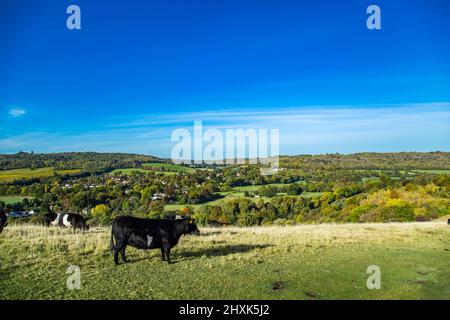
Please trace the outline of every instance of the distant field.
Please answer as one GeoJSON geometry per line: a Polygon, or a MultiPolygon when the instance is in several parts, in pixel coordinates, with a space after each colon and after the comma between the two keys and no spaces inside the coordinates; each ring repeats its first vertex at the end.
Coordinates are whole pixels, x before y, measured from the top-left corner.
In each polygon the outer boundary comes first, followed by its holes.
{"type": "MultiPolygon", "coordinates": [[[[402,174],[407,174],[405,173],[412,174],[418,173],[437,174],[450,174],[450,169],[435,170],[433,169],[413,169],[411,170],[399,170],[398,172],[402,174]]],[[[396,170],[374,170],[356,169],[352,169],[349,171],[369,172],[376,172],[380,173],[383,172],[393,172],[396,170]]]]}
{"type": "Polygon", "coordinates": [[[0,196],[0,201],[1,201],[8,205],[9,204],[13,204],[20,203],[26,198],[30,199],[30,197],[14,196],[0,196]]]}
{"type": "Polygon", "coordinates": [[[50,176],[56,173],[61,175],[70,174],[75,174],[80,173],[81,170],[77,169],[67,170],[56,170],[50,166],[46,168],[30,169],[29,168],[25,169],[3,170],[0,171],[0,182],[7,182],[23,178],[27,179],[32,178],[38,178],[50,176]]]}
{"type": "Polygon", "coordinates": [[[297,183],[299,182],[294,182],[296,183],[291,183],[285,184],[281,183],[277,183],[262,185],[252,185],[248,186],[236,187],[233,188],[234,190],[243,191],[253,192],[258,190],[263,187],[282,187],[297,183]]]}
{"type": "Polygon", "coordinates": [[[135,172],[140,172],[148,174],[149,173],[161,173],[165,175],[175,175],[178,173],[176,172],[167,172],[157,171],[153,171],[137,168],[127,168],[123,169],[116,169],[111,172],[111,174],[120,173],[127,175],[132,173],[135,172]]]}
{"type": "Polygon", "coordinates": [[[169,176],[171,175],[175,175],[179,172],[182,172],[191,173],[195,172],[195,169],[179,165],[160,163],[146,163],[141,166],[144,167],[151,167],[156,169],[163,168],[171,171],[164,171],[154,170],[156,171],[151,170],[147,170],[140,168],[133,168],[117,169],[112,171],[111,174],[114,174],[120,172],[124,174],[130,174],[133,172],[142,172],[147,173],[151,172],[162,173],[169,176]]]}
{"type": "MultiPolygon", "coordinates": [[[[225,197],[201,204],[190,205],[184,204],[169,204],[164,206],[165,210],[170,211],[174,211],[179,210],[185,207],[190,206],[196,211],[201,207],[207,205],[211,206],[224,204],[223,203],[234,199],[245,198],[253,201],[257,201],[262,200],[266,203],[270,201],[271,198],[267,197],[245,197],[243,191],[234,192],[236,191],[231,191],[227,192],[218,192],[225,197]]],[[[321,192],[305,192],[298,196],[288,196],[291,197],[301,197],[305,198],[318,197],[324,193],[321,192]]],[[[283,193],[278,195],[284,195],[283,193]]],[[[236,189],[238,188],[233,188],[236,189]]]]}
{"type": "Polygon", "coordinates": [[[200,228],[201,236],[183,236],[178,244],[172,251],[173,264],[160,262],[160,250],[140,251],[130,247],[127,249],[128,263],[115,266],[109,252],[110,228],[94,228],[84,235],[56,227],[47,228],[27,225],[6,227],[0,237],[0,300],[15,299],[277,299],[321,300],[334,299],[450,299],[450,227],[444,222],[365,224],[330,224],[283,227],[223,228],[200,228]],[[370,265],[379,266],[381,273],[381,290],[369,290],[366,284],[370,274],[366,272],[370,265]],[[66,284],[69,276],[67,272],[69,264],[80,267],[81,290],[69,290],[66,284]]]}
{"type": "Polygon", "coordinates": [[[450,174],[450,169],[448,170],[412,170],[412,172],[421,173],[438,174],[450,174]]]}
{"type": "Polygon", "coordinates": [[[111,172],[111,174],[119,173],[126,174],[131,174],[133,172],[138,172],[149,173],[150,171],[138,168],[123,168],[119,169],[116,169],[111,172]]]}
{"type": "MultiPolygon", "coordinates": [[[[165,210],[170,211],[176,211],[188,206],[192,207],[196,212],[200,207],[208,205],[211,206],[220,205],[224,203],[225,202],[235,199],[242,198],[246,198],[252,200],[259,200],[256,198],[244,197],[243,193],[236,193],[233,192],[229,193],[225,193],[225,197],[211,201],[201,204],[188,205],[186,204],[169,204],[164,206],[165,210]]],[[[261,197],[265,202],[269,202],[269,198],[263,197],[261,197]]]]}
{"type": "Polygon", "coordinates": [[[175,172],[186,172],[191,173],[195,172],[195,169],[188,167],[184,167],[186,166],[172,164],[160,163],[146,163],[141,166],[145,167],[162,168],[175,172]]]}
{"type": "Polygon", "coordinates": [[[305,192],[301,194],[300,197],[310,197],[308,198],[315,197],[319,197],[325,193],[323,192],[305,192]]]}

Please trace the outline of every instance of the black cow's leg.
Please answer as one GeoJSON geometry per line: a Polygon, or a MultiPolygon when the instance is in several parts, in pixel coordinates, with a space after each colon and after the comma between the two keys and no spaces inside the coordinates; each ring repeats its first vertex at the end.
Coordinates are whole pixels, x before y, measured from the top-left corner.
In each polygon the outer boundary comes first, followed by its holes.
{"type": "Polygon", "coordinates": [[[117,241],[113,249],[114,251],[114,261],[117,266],[119,263],[118,257],[119,253],[120,252],[122,247],[122,243],[117,243],[117,241]]]}
{"type": "Polygon", "coordinates": [[[118,258],[119,250],[115,245],[114,250],[114,262],[117,266],[119,263],[118,258]]]}
{"type": "Polygon", "coordinates": [[[171,263],[170,254],[171,248],[169,247],[164,251],[166,251],[167,261],[169,265],[171,263]]]}
{"type": "Polygon", "coordinates": [[[162,257],[161,255],[161,260],[164,261],[166,260],[165,256],[165,252],[163,247],[161,247],[161,253],[162,257]]]}
{"type": "Polygon", "coordinates": [[[125,253],[126,247],[126,245],[123,245],[122,249],[120,250],[121,256],[123,263],[126,263],[127,262],[125,253]]]}
{"type": "Polygon", "coordinates": [[[171,261],[170,256],[171,247],[169,242],[165,241],[163,242],[163,246],[166,258],[167,258],[167,261],[170,265],[171,261]]]}

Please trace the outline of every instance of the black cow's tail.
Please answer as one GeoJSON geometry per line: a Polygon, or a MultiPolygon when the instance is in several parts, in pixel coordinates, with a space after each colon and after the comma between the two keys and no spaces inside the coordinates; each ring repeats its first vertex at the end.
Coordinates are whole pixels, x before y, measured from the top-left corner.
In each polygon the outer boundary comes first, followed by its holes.
{"type": "Polygon", "coordinates": [[[113,253],[114,247],[115,247],[113,234],[114,232],[114,225],[115,223],[113,222],[111,230],[110,246],[110,255],[114,254],[113,253]]]}

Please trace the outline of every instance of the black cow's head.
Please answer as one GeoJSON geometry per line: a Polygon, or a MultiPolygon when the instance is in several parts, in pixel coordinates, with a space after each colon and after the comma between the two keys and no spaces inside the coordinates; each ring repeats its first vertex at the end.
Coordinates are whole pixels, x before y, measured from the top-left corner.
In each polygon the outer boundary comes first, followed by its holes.
{"type": "Polygon", "coordinates": [[[6,214],[4,211],[0,211],[0,233],[4,230],[2,229],[8,225],[7,223],[7,219],[6,214]]]}
{"type": "Polygon", "coordinates": [[[186,225],[184,231],[185,234],[198,235],[200,235],[200,232],[193,218],[186,218],[185,221],[186,221],[186,225]]]}

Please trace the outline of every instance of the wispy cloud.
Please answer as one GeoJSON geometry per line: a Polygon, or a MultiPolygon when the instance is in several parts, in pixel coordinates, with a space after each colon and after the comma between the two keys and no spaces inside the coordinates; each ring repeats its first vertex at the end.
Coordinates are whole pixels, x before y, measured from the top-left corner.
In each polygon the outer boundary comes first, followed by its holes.
{"type": "Polygon", "coordinates": [[[9,113],[10,116],[15,117],[19,117],[23,116],[27,113],[26,110],[19,108],[12,108],[14,109],[10,109],[8,113],[9,113]]]}
{"type": "Polygon", "coordinates": [[[377,106],[339,106],[303,107],[263,110],[247,110],[233,111],[229,110],[155,115],[126,115],[126,121],[116,122],[117,119],[108,119],[101,125],[97,124],[94,129],[79,130],[73,127],[66,131],[23,132],[17,135],[8,135],[0,136],[0,152],[15,152],[19,150],[30,150],[50,152],[65,151],[119,151],[149,154],[166,157],[170,155],[170,151],[175,143],[169,139],[174,129],[183,127],[191,131],[194,121],[203,121],[204,130],[211,128],[223,129],[232,128],[280,129],[280,149],[282,154],[321,153],[331,153],[335,152],[348,153],[366,151],[415,151],[450,150],[450,103],[377,106]]]}

